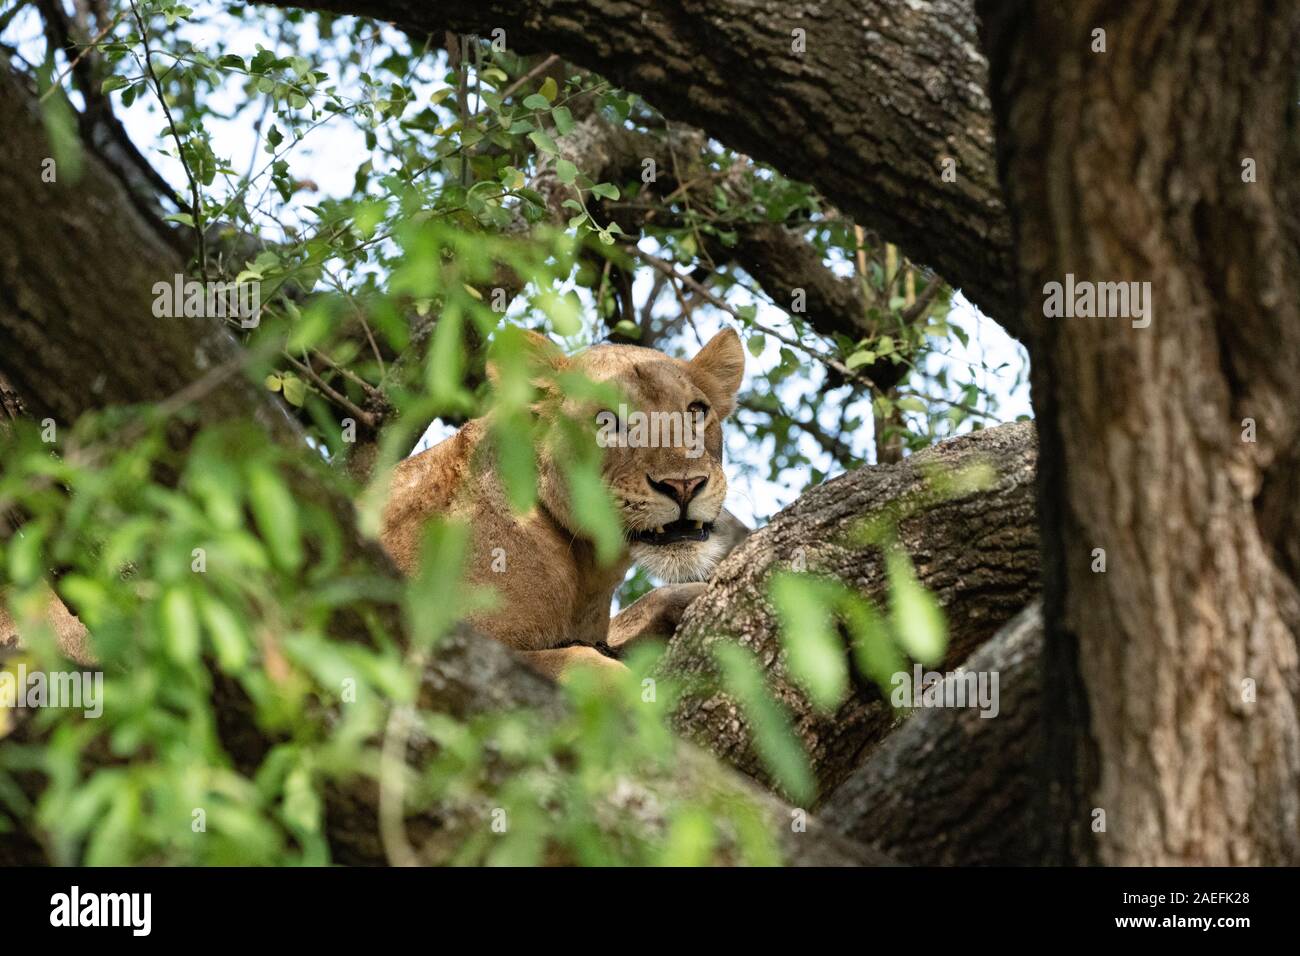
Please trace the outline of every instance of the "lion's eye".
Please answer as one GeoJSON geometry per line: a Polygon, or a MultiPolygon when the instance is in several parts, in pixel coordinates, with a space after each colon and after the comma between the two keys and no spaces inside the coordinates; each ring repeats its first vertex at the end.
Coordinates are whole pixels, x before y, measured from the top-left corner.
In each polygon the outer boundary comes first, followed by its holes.
{"type": "Polygon", "coordinates": [[[694,401],[688,407],[688,411],[694,415],[701,417],[706,417],[710,409],[708,405],[699,401],[694,401]]]}

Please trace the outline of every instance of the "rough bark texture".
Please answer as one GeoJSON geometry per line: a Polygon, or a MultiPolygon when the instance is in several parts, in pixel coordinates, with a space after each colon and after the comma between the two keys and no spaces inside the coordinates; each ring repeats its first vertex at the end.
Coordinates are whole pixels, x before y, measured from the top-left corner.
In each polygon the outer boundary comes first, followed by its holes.
{"type": "Polygon", "coordinates": [[[641,94],[667,116],[704,129],[723,142],[814,185],[861,223],[898,245],[915,261],[929,265],[1015,334],[1019,326],[1011,309],[1009,228],[996,183],[984,60],[978,48],[970,0],[831,0],[788,2],[784,0],[494,0],[429,3],[425,0],[313,0],[308,7],[389,20],[422,35],[448,29],[490,37],[494,29],[505,29],[507,46],[518,52],[553,52],[641,94]],[[956,160],[956,182],[941,179],[945,156],[956,160]],[[794,52],[795,30],[802,30],[807,49],[794,52]]]}
{"type": "MultiPolygon", "coordinates": [[[[151,285],[181,267],[171,251],[160,245],[108,170],[89,154],[79,183],[40,183],[41,160],[49,153],[33,98],[8,73],[0,75],[0,245],[0,369],[33,415],[50,414],[62,422],[107,405],[161,401],[194,385],[217,356],[223,364],[239,354],[236,341],[213,321],[154,318],[151,285]],[[129,255],[104,255],[102,250],[129,250],[129,255]]],[[[557,688],[536,676],[499,644],[463,630],[444,640],[424,676],[424,705],[462,718],[479,712],[527,708],[545,716],[563,705],[557,688]]],[[[767,811],[789,861],[817,865],[889,862],[818,824],[799,834],[790,829],[790,809],[705,755],[683,745],[674,779],[645,782],[646,803],[704,790],[753,801],[767,811]]],[[[378,864],[388,861],[378,835],[378,789],[367,781],[342,781],[327,796],[327,834],[340,862],[378,864]]],[[[192,395],[203,422],[235,416],[263,421],[287,441],[302,443],[294,424],[268,392],[251,387],[239,373],[192,395]]],[[[221,737],[236,766],[253,768],[273,743],[256,725],[247,700],[229,683],[218,679],[213,701],[221,737]]],[[[340,521],[347,552],[379,574],[398,573],[377,545],[360,538],[349,503],[333,497],[304,470],[294,477],[294,494],[330,504],[340,521]]],[[[407,817],[408,831],[434,862],[479,819],[458,817],[441,807],[425,807],[407,817]]],[[[0,863],[41,862],[39,839],[0,840],[0,863]]],[[[342,614],[332,621],[334,637],[343,641],[367,640],[362,623],[342,614]]],[[[388,632],[401,637],[404,628],[396,605],[377,608],[388,632]]],[[[7,740],[31,743],[32,723],[24,720],[7,740]]],[[[39,774],[22,781],[34,798],[41,785],[39,774]]],[[[86,754],[86,762],[117,760],[112,754],[86,754]]],[[[431,744],[413,742],[412,756],[431,744]]]]}
{"type": "Polygon", "coordinates": [[[1036,768],[1041,755],[1041,674],[1043,631],[1041,608],[1035,601],[964,662],[960,672],[998,675],[997,716],[983,717],[975,707],[919,709],[882,743],[867,762],[853,772],[822,806],[821,817],[854,839],[887,852],[900,863],[911,865],[1029,865],[1041,862],[1042,834],[1034,818],[1036,768]]]}
{"type": "MultiPolygon", "coordinates": [[[[42,161],[51,155],[34,98],[7,72],[0,79],[0,207],[5,221],[0,233],[0,364],[32,417],[66,424],[88,409],[158,400],[195,383],[208,371],[238,357],[236,341],[217,325],[184,318],[162,319],[153,317],[153,283],[170,280],[184,268],[179,254],[160,239],[147,218],[137,210],[120,182],[88,152],[84,176],[74,187],[66,170],[58,170],[56,183],[42,182],[42,161]]],[[[201,407],[211,420],[255,408],[246,378],[237,375],[207,394],[201,407]]],[[[288,422],[277,406],[261,405],[263,419],[288,422]]]]}
{"type": "Polygon", "coordinates": [[[1294,487],[1300,384],[1300,264],[1297,254],[1295,81],[1300,68],[1300,6],[1261,2],[1052,3],[1024,1],[983,5],[1002,180],[1015,225],[1022,317],[1031,330],[1035,404],[1042,442],[1047,701],[1053,859],[1125,864],[1275,864],[1300,862],[1300,743],[1296,581],[1287,572],[1295,520],[1267,523],[1278,488],[1294,487]],[[1044,318],[1044,286],[1071,273],[1080,281],[1149,281],[1154,309],[1150,327],[1134,328],[1128,318],[1044,318]],[[1243,441],[1245,418],[1257,422],[1257,442],[1243,441]],[[1106,832],[1092,832],[1095,808],[1106,813],[1106,832]],[[1092,570],[1096,548],[1105,549],[1105,573],[1092,570]],[[1244,181],[1245,159],[1254,160],[1258,181],[1244,181]],[[1093,52],[1097,29],[1105,30],[1106,52],[1093,52]]]}
{"type": "MultiPolygon", "coordinates": [[[[770,574],[802,563],[806,570],[838,576],[884,607],[887,590],[884,562],[879,549],[851,540],[865,518],[897,509],[899,542],[911,556],[922,583],[936,595],[947,613],[951,637],[946,666],[956,665],[1027,604],[1038,588],[1038,540],[1034,498],[1036,446],[1032,424],[1005,425],[946,442],[895,465],[862,468],[808,491],[733,552],[714,575],[708,591],[689,608],[658,669],[661,675],[694,683],[710,681],[713,671],[712,647],[719,641],[734,640],[754,652],[767,670],[771,691],[792,712],[796,731],[807,748],[823,793],[828,792],[862,761],[896,723],[896,714],[874,685],[859,682],[844,705],[831,716],[819,714],[791,680],[782,661],[778,622],[764,598],[770,574]],[[951,497],[936,495],[927,475],[981,464],[997,470],[992,488],[951,497]]],[[[734,700],[719,692],[688,697],[679,707],[676,724],[685,735],[759,780],[768,779],[750,740],[748,727],[734,700]]]]}

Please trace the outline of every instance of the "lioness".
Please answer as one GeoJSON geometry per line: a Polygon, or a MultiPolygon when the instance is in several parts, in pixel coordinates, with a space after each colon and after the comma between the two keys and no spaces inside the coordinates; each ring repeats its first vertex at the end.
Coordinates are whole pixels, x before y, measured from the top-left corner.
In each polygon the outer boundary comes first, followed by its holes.
{"type": "MultiPolygon", "coordinates": [[[[642,346],[598,345],[567,359],[550,340],[530,332],[528,345],[552,370],[577,370],[595,382],[613,382],[643,412],[674,412],[703,422],[703,441],[659,443],[660,447],[605,447],[602,474],[619,510],[626,541],[624,552],[612,565],[598,565],[593,543],[581,533],[572,515],[559,465],[547,449],[538,449],[538,504],[526,514],[514,515],[484,442],[489,430],[484,418],[472,420],[451,437],[396,467],[384,516],[381,541],[405,574],[415,571],[424,522],[436,514],[462,518],[470,525],[472,545],[466,574],[473,584],[494,587],[500,600],[493,610],[469,618],[472,626],[522,652],[527,662],[547,676],[561,678],[579,663],[620,670],[623,666],[603,650],[617,652],[642,635],[670,633],[684,609],[703,587],[700,582],[744,533],[744,526],[722,509],[728,487],[722,466],[722,421],[733,411],[744,368],[744,350],[735,331],[724,329],[688,362],[642,346]],[[633,562],[674,584],[651,592],[610,621],[612,595],[633,562]]],[[[603,409],[559,398],[563,414],[593,422],[603,409]]]]}

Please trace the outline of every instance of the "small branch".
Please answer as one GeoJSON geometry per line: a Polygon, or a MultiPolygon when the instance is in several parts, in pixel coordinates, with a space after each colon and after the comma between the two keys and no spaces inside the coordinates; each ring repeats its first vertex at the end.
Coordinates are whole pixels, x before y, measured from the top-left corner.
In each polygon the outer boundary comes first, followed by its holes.
{"type": "Polygon", "coordinates": [[[774,409],[765,407],[760,403],[751,398],[744,398],[739,401],[740,407],[752,412],[769,416],[781,414],[787,418],[798,428],[816,441],[818,445],[838,463],[845,464],[861,461],[861,456],[856,455],[850,447],[840,439],[827,433],[817,424],[815,416],[806,421],[794,418],[781,408],[774,409]]]}
{"type": "Polygon", "coordinates": [[[501,95],[502,102],[513,94],[525,84],[539,75],[560,59],[558,55],[552,54],[515,81],[506,88],[501,95]]]}
{"type": "Polygon", "coordinates": [[[836,359],[830,357],[755,320],[742,317],[734,308],[711,292],[701,283],[690,276],[679,273],[672,263],[646,252],[631,244],[624,244],[625,250],[641,259],[654,268],[664,273],[674,284],[674,289],[681,282],[712,305],[728,313],[741,323],[749,325],[806,354],[834,370],[845,379],[873,390],[879,391],[870,379],[836,359]]]}
{"type": "Polygon", "coordinates": [[[125,11],[120,11],[107,26],[102,29],[77,55],[68,65],[52,82],[49,88],[40,96],[39,101],[44,102],[56,89],[60,88],[63,81],[81,62],[84,57],[113,29],[114,29],[125,15],[125,11]]]}
{"type": "Polygon", "coordinates": [[[296,359],[286,351],[283,355],[291,365],[307,378],[332,402],[337,405],[372,431],[378,425],[375,416],[357,406],[349,399],[324,381],[321,377],[311,366],[296,359]]]}
{"type": "Polygon", "coordinates": [[[345,377],[364,390],[371,400],[380,401],[387,403],[387,397],[383,391],[359,376],[351,370],[335,362],[332,358],[322,351],[314,350],[312,355],[320,359],[345,377]]]}
{"type": "Polygon", "coordinates": [[[944,285],[943,281],[937,274],[930,281],[912,304],[907,307],[900,317],[903,324],[908,325],[917,320],[928,308],[944,285]]]}
{"type": "Polygon", "coordinates": [[[129,0],[132,12],[140,30],[144,52],[143,67],[152,81],[155,93],[166,118],[173,138],[177,146],[178,158],[184,170],[191,189],[193,207],[192,212],[193,225],[197,239],[197,251],[200,273],[205,283],[208,279],[205,240],[200,193],[197,181],[184,156],[184,147],[169,107],[151,61],[152,54],[146,26],[134,0],[129,0]]]}

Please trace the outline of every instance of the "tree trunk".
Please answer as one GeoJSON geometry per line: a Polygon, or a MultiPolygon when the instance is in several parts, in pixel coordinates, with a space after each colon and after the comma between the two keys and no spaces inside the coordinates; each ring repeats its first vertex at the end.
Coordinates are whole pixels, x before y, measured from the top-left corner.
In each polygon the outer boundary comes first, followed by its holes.
{"type": "MultiPolygon", "coordinates": [[[[792,714],[795,730],[809,753],[822,793],[834,788],[898,722],[894,710],[872,683],[857,681],[848,700],[832,716],[817,712],[785,671],[777,619],[765,599],[768,578],[774,571],[796,567],[840,577],[882,607],[888,587],[880,550],[850,539],[865,518],[893,511],[899,515],[898,539],[914,561],[920,581],[937,596],[949,620],[950,644],[945,666],[957,665],[1030,601],[1038,589],[1038,541],[1033,490],[1036,446],[1032,424],[1018,422],[945,442],[893,466],[863,467],[810,490],[737,548],[716,571],[708,590],[691,605],[657,670],[663,677],[707,685],[714,673],[712,650],[717,642],[735,640],[752,651],[767,670],[771,692],[792,714]],[[938,492],[929,477],[981,464],[997,471],[988,489],[951,496],[938,492]]],[[[676,725],[688,737],[758,780],[770,780],[751,744],[750,731],[735,701],[723,692],[685,697],[676,714],[676,725]]]]}
{"type": "Polygon", "coordinates": [[[1300,727],[1297,723],[1297,598],[1293,556],[1295,519],[1267,524],[1258,516],[1278,513],[1278,488],[1293,487],[1300,405],[1300,263],[1297,259],[1295,85],[1300,66],[1300,6],[1259,2],[1021,2],[983,4],[1001,177],[1013,219],[1023,324],[1030,329],[1034,398],[1042,446],[1049,804],[1052,860],[1128,864],[1275,864],[1300,862],[1300,727]],[[1046,283],[1067,280],[1149,283],[1152,317],[1148,327],[1135,327],[1127,316],[1046,318],[1046,283]],[[1106,52],[1094,51],[1102,29],[1106,52]]]}

